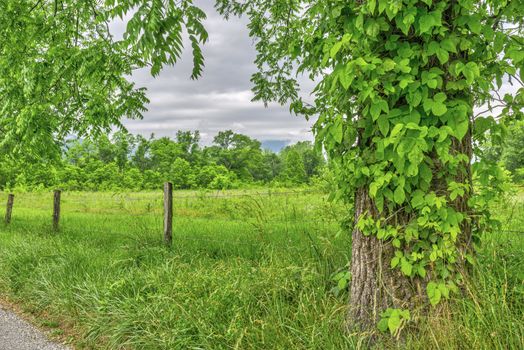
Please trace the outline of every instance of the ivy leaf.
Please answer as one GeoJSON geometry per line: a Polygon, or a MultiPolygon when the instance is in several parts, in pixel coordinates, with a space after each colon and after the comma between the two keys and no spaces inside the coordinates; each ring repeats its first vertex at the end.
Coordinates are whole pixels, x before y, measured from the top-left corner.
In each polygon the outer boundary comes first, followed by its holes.
{"type": "Polygon", "coordinates": [[[437,94],[436,94],[431,105],[431,109],[432,113],[436,116],[440,116],[444,115],[447,111],[448,110],[446,105],[444,102],[446,101],[447,97],[444,93],[439,93],[437,94]]]}
{"type": "Polygon", "coordinates": [[[405,258],[402,258],[401,261],[401,270],[403,274],[409,277],[412,273],[412,269],[413,267],[411,263],[405,258]]]}
{"type": "Polygon", "coordinates": [[[429,282],[426,288],[427,294],[430,302],[433,306],[437,305],[440,301],[442,296],[442,294],[438,287],[438,285],[434,282],[429,282]]]}
{"type": "Polygon", "coordinates": [[[457,139],[462,140],[465,136],[467,133],[469,129],[469,124],[470,126],[469,120],[466,118],[462,119],[464,120],[459,121],[456,125],[455,132],[457,139]]]}
{"type": "Polygon", "coordinates": [[[400,316],[397,311],[397,313],[393,312],[389,318],[388,321],[388,327],[390,331],[391,334],[394,334],[399,328],[401,324],[401,321],[400,316]]]}
{"type": "Polygon", "coordinates": [[[379,117],[382,111],[386,112],[384,113],[389,113],[389,107],[386,101],[382,100],[378,100],[371,105],[370,112],[374,121],[376,121],[379,117]]]}
{"type": "Polygon", "coordinates": [[[425,204],[424,196],[424,192],[420,190],[416,190],[413,194],[412,196],[411,203],[414,208],[416,208],[420,207],[424,204],[425,204]]]}
{"type": "Polygon", "coordinates": [[[455,53],[457,53],[456,44],[451,39],[447,38],[448,39],[444,39],[440,44],[440,47],[448,52],[455,53]]]}
{"type": "Polygon", "coordinates": [[[388,318],[382,318],[379,322],[377,326],[378,328],[381,332],[386,332],[388,329],[388,318]]]}
{"type": "Polygon", "coordinates": [[[478,66],[475,62],[469,62],[469,63],[465,65],[462,71],[463,74],[466,79],[468,84],[472,84],[476,78],[480,76],[480,70],[478,66]]]}
{"type": "Polygon", "coordinates": [[[429,32],[436,24],[432,15],[428,14],[426,15],[421,16],[419,24],[420,29],[420,33],[423,34],[429,32]]]}
{"type": "Polygon", "coordinates": [[[421,265],[419,265],[417,271],[420,277],[425,278],[426,276],[426,269],[421,265]]]}
{"type": "Polygon", "coordinates": [[[438,58],[441,64],[444,64],[448,62],[449,60],[449,55],[448,51],[441,49],[439,49],[436,54],[437,54],[437,58],[438,58]]]}
{"type": "Polygon", "coordinates": [[[330,53],[331,58],[334,59],[342,47],[343,46],[343,42],[341,41],[339,41],[331,48],[330,53]]]}
{"type": "Polygon", "coordinates": [[[343,126],[342,122],[341,117],[338,117],[332,125],[330,129],[330,133],[335,141],[340,144],[342,142],[343,136],[343,126]]]}
{"type": "Polygon", "coordinates": [[[387,136],[390,126],[389,118],[385,115],[383,113],[378,119],[378,125],[381,132],[383,136],[387,136]]]}
{"type": "Polygon", "coordinates": [[[440,116],[444,115],[447,111],[447,109],[446,105],[439,103],[435,103],[434,105],[433,103],[432,111],[435,116],[440,116]]]}
{"type": "Polygon", "coordinates": [[[345,90],[348,90],[354,80],[353,67],[351,64],[347,64],[345,68],[346,69],[341,69],[338,74],[339,80],[345,90]]]}
{"type": "Polygon", "coordinates": [[[368,10],[370,14],[374,14],[376,6],[376,0],[368,0],[368,2],[367,0],[368,10]]]}
{"type": "Polygon", "coordinates": [[[482,29],[482,24],[480,18],[479,18],[476,16],[472,16],[468,18],[467,24],[471,31],[472,32],[475,34],[480,34],[482,29]]]}
{"type": "Polygon", "coordinates": [[[398,186],[395,191],[394,194],[394,199],[397,204],[403,204],[406,198],[403,186],[398,186]]]}
{"type": "Polygon", "coordinates": [[[395,268],[400,262],[400,257],[396,256],[391,260],[391,268],[395,268]]]}
{"type": "Polygon", "coordinates": [[[372,117],[374,121],[378,119],[380,115],[382,110],[379,104],[377,103],[375,103],[371,105],[370,112],[372,117]]]}

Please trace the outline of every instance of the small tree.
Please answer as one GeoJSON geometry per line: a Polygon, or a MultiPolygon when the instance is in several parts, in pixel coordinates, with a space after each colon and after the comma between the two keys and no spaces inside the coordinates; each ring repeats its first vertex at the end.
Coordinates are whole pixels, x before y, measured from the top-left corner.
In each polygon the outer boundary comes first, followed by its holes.
{"type": "Polygon", "coordinates": [[[300,184],[304,184],[307,180],[307,175],[303,157],[297,150],[291,149],[283,154],[283,169],[281,177],[284,181],[289,182],[296,185],[300,184]]]}

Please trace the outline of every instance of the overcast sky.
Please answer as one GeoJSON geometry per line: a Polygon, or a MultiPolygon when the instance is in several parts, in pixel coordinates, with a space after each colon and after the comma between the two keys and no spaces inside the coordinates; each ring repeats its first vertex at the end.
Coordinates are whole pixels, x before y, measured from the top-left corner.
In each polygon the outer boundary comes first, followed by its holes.
{"type": "MultiPolygon", "coordinates": [[[[147,136],[153,133],[157,136],[174,136],[177,130],[200,130],[203,144],[210,144],[213,138],[219,131],[231,129],[263,141],[273,141],[273,147],[278,149],[279,145],[314,139],[311,132],[312,122],[306,122],[304,118],[290,114],[289,109],[275,104],[265,108],[262,102],[251,102],[252,97],[250,77],[256,70],[253,62],[255,55],[254,45],[247,32],[245,20],[235,18],[225,21],[213,8],[214,1],[206,0],[198,0],[194,3],[204,9],[208,15],[205,25],[209,33],[209,41],[203,48],[206,64],[202,77],[195,82],[190,79],[192,68],[192,58],[190,50],[186,50],[180,62],[174,67],[166,67],[157,78],[151,77],[149,70],[137,71],[132,77],[139,87],[147,87],[150,101],[143,120],[132,120],[123,122],[130,132],[147,136]]],[[[113,34],[117,37],[121,36],[126,26],[122,23],[113,23],[112,28],[113,34]]],[[[500,93],[513,92],[517,89],[505,83],[500,93]]],[[[312,83],[302,79],[306,92],[311,91],[312,83]]]]}
{"type": "MultiPolygon", "coordinates": [[[[214,10],[209,0],[202,0],[195,3],[205,9],[208,15],[205,25],[209,33],[209,41],[204,47],[206,66],[201,78],[196,81],[191,81],[192,59],[190,51],[186,51],[181,61],[174,67],[168,67],[157,78],[152,78],[148,70],[138,71],[132,77],[139,87],[147,87],[150,104],[143,120],[131,120],[124,123],[130,132],[147,136],[153,133],[157,136],[174,136],[177,130],[200,130],[203,143],[209,144],[218,131],[229,129],[245,134],[263,141],[284,141],[288,143],[312,139],[311,122],[306,122],[304,118],[290,114],[289,109],[275,104],[265,108],[262,102],[251,102],[252,96],[250,78],[256,69],[253,63],[255,52],[252,40],[248,36],[245,20],[235,18],[225,21],[214,10]]],[[[116,23],[113,27],[114,35],[119,36],[123,31],[123,25],[116,23]]]]}

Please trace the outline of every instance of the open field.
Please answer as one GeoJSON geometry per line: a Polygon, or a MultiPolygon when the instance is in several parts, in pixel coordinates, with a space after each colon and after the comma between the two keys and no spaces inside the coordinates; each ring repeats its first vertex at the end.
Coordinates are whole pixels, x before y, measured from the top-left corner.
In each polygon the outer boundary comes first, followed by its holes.
{"type": "MultiPolygon", "coordinates": [[[[342,230],[339,222],[349,211],[341,205],[330,203],[324,195],[316,193],[279,193],[234,191],[225,193],[176,192],[172,250],[162,246],[162,194],[158,192],[112,194],[108,193],[64,193],[62,199],[62,217],[60,233],[53,233],[51,225],[52,193],[22,193],[16,195],[12,225],[0,225],[0,296],[20,306],[27,312],[32,313],[43,326],[52,327],[58,336],[69,337],[79,348],[136,349],[338,349],[366,347],[366,338],[360,334],[345,336],[342,327],[346,310],[347,294],[334,295],[332,276],[350,260],[350,237],[342,230]]],[[[479,254],[479,263],[465,289],[467,298],[453,300],[441,316],[422,321],[422,335],[412,340],[408,334],[405,345],[381,344],[387,347],[428,348],[428,340],[432,348],[517,349],[524,343],[524,235],[514,231],[524,231],[524,195],[520,194],[498,206],[497,214],[503,219],[504,231],[483,239],[479,254]],[[444,316],[450,311],[456,316],[452,321],[444,316]]]]}

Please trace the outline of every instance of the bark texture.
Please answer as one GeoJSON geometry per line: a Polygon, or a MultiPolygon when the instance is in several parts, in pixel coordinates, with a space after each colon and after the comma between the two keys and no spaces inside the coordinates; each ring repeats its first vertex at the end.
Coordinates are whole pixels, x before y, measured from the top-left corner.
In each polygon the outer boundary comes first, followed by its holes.
{"type": "MultiPolygon", "coordinates": [[[[390,262],[394,255],[394,250],[390,243],[378,240],[375,236],[366,236],[356,227],[353,233],[351,271],[352,277],[350,295],[349,321],[348,326],[352,328],[357,327],[361,329],[374,329],[380,318],[381,312],[390,307],[406,308],[412,301],[414,290],[409,280],[401,275],[398,269],[394,270],[390,269],[390,262]]],[[[356,192],[355,201],[355,223],[363,215],[370,214],[377,218],[378,213],[372,200],[364,188],[356,192]]]]}
{"type": "MultiPolygon", "coordinates": [[[[390,264],[395,251],[390,242],[380,240],[373,236],[365,236],[356,226],[353,232],[351,268],[350,304],[348,318],[348,329],[375,330],[382,312],[389,308],[411,309],[423,305],[423,301],[427,299],[425,290],[428,279],[432,276],[429,270],[427,279],[417,278],[407,278],[397,269],[391,269],[390,264]]],[[[471,176],[472,142],[471,133],[468,133],[462,141],[454,140],[450,151],[454,154],[466,154],[470,162],[461,164],[457,173],[451,176],[458,182],[472,184],[471,176]]],[[[371,215],[376,219],[382,217],[390,217],[392,213],[385,213],[379,214],[373,201],[370,197],[366,188],[360,188],[355,195],[355,224],[362,215],[371,215]]],[[[473,223],[468,218],[462,224],[462,232],[457,245],[457,250],[461,253],[471,250],[471,238],[473,223]]],[[[438,179],[437,174],[440,170],[438,165],[439,161],[435,157],[434,182],[431,189],[442,195],[447,191],[447,180],[442,178],[438,179]]],[[[471,213],[467,203],[471,193],[467,193],[464,197],[460,197],[449,204],[467,216],[471,213]]],[[[394,216],[397,224],[405,227],[414,217],[400,209],[394,216]]],[[[458,265],[463,266],[464,254],[460,254],[458,265]]]]}

